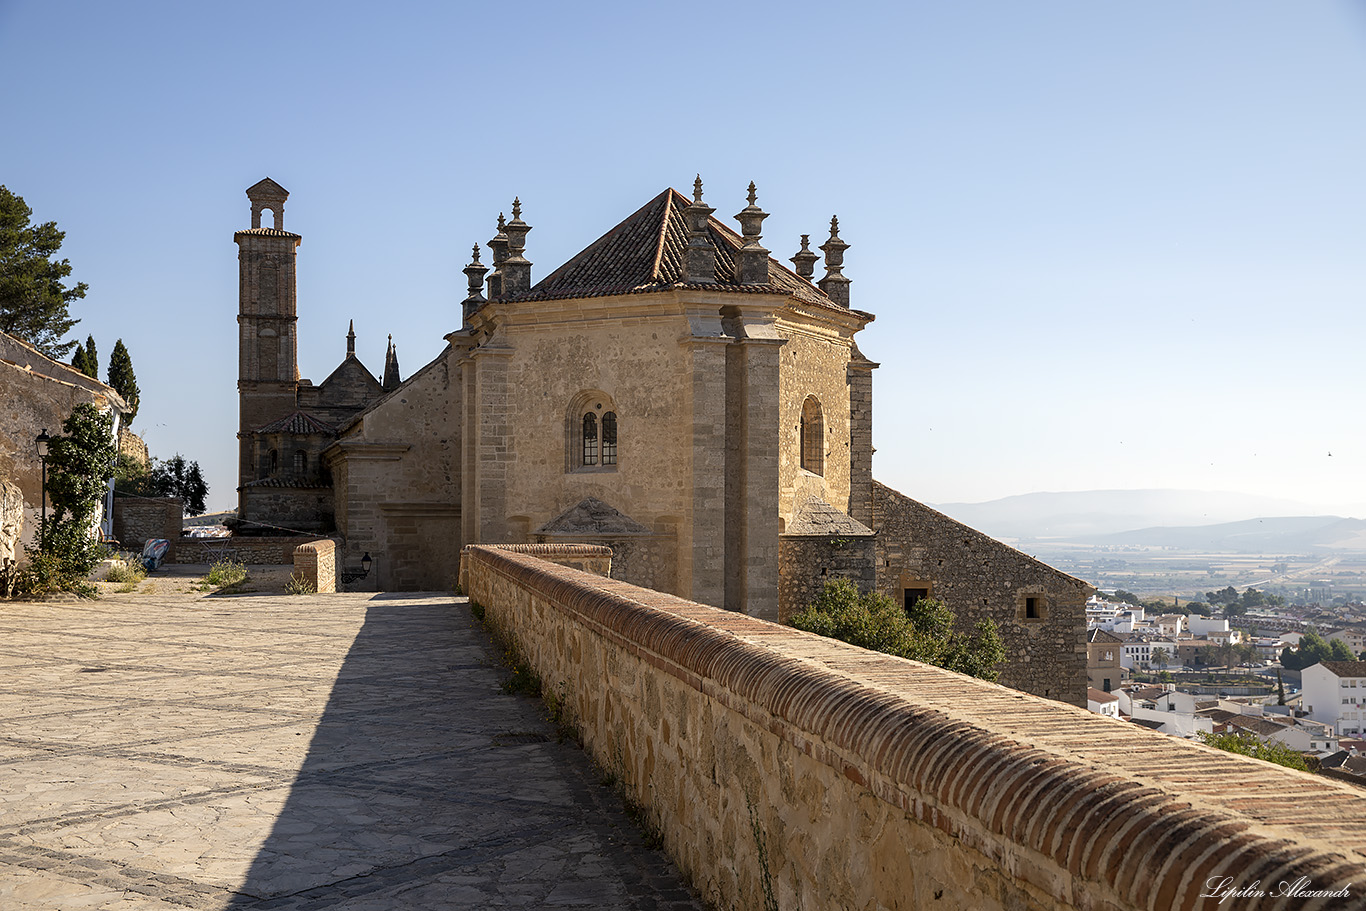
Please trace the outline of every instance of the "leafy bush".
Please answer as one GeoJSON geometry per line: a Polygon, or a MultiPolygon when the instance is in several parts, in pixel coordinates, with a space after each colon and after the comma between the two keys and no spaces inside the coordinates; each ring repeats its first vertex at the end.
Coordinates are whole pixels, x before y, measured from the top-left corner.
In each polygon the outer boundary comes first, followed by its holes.
{"type": "Polygon", "coordinates": [[[285,590],[288,595],[301,595],[316,593],[316,588],[313,582],[298,574],[293,574],[285,585],[285,590]]]}
{"type": "Polygon", "coordinates": [[[791,618],[790,623],[794,627],[888,654],[920,661],[990,681],[998,679],[999,665],[1005,661],[1005,651],[994,622],[987,620],[978,621],[969,635],[956,630],[956,615],[938,599],[923,598],[905,612],[889,597],[873,592],[861,594],[851,581],[839,578],[828,583],[814,604],[791,618]]]}
{"type": "Polygon", "coordinates": [[[132,554],[125,554],[118,557],[122,562],[113,565],[106,576],[106,581],[113,583],[131,583],[135,584],[144,580],[147,574],[138,557],[132,554]]]}
{"type": "Polygon", "coordinates": [[[96,589],[86,579],[105,554],[94,533],[98,510],[105,494],[107,479],[111,476],[117,451],[113,441],[113,416],[101,412],[88,402],[76,406],[63,424],[64,433],[51,438],[46,459],[47,484],[46,491],[53,510],[40,527],[38,545],[25,547],[30,564],[16,575],[15,594],[20,597],[39,596],[60,591],[73,592],[84,597],[96,597],[96,589]]]}
{"type": "Polygon", "coordinates": [[[238,584],[246,580],[248,573],[244,564],[230,560],[222,560],[213,564],[206,579],[207,584],[216,587],[225,587],[238,584]]]}
{"type": "Polygon", "coordinates": [[[1216,734],[1196,732],[1204,744],[1226,751],[1259,759],[1301,771],[1309,771],[1307,763],[1303,755],[1286,744],[1264,742],[1248,732],[1231,732],[1216,734]]]}

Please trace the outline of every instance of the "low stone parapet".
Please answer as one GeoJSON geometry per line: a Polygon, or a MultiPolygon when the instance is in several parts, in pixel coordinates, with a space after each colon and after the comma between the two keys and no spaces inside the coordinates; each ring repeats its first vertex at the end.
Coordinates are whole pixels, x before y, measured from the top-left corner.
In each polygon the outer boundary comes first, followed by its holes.
{"type": "Polygon", "coordinates": [[[225,560],[248,564],[281,565],[292,564],[294,550],[299,544],[313,540],[305,536],[257,536],[200,538],[183,536],[178,539],[174,562],[181,564],[210,564],[225,560]]]}
{"type": "Polygon", "coordinates": [[[295,548],[293,554],[294,572],[293,577],[301,583],[312,588],[314,593],[332,593],[336,591],[336,543],[329,539],[322,539],[302,544],[295,548]]]}
{"type": "MultiPolygon", "coordinates": [[[[610,547],[603,545],[577,544],[487,545],[500,550],[532,556],[544,561],[610,578],[613,552],[610,547]]],[[[462,552],[459,574],[459,582],[462,591],[468,591],[465,582],[466,560],[462,552]]]]}
{"type": "Polygon", "coordinates": [[[1011,909],[1175,909],[1220,907],[1221,889],[1263,889],[1257,909],[1366,907],[1366,792],[1352,786],[1174,739],[1044,698],[546,562],[514,549],[471,546],[463,552],[464,588],[557,697],[593,755],[625,785],[701,895],[717,907],[1011,909]],[[1276,896],[1296,888],[1343,895],[1276,896]]]}

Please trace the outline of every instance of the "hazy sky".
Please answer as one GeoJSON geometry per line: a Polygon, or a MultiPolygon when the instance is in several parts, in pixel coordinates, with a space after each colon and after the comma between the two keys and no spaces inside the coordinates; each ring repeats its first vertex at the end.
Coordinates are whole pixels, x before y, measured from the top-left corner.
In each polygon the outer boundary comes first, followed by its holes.
{"type": "Polygon", "coordinates": [[[301,374],[319,383],[344,357],[347,320],[355,318],[360,358],[378,375],[391,332],[406,376],[438,354],[458,322],[470,245],[493,236],[496,215],[521,196],[535,281],[669,185],[686,190],[698,171],[719,217],[740,211],[750,179],[768,213],[763,243],[786,261],[803,232],[823,241],[831,214],[839,215],[854,306],[878,315],[858,344],[875,361],[875,474],[925,502],[976,501],[1029,491],[1162,487],[1239,491],[1302,501],[1318,510],[1366,516],[1366,3],[1233,0],[827,3],[175,3],[0,0],[0,61],[6,83],[0,181],[68,233],[63,253],[91,291],[74,309],[77,337],[95,334],[103,368],[118,336],[129,346],[143,394],[136,428],[159,457],[181,452],[205,468],[212,509],[235,506],[237,230],[250,226],[245,188],[268,175],[290,190],[285,227],[304,236],[298,259],[301,374]]]}

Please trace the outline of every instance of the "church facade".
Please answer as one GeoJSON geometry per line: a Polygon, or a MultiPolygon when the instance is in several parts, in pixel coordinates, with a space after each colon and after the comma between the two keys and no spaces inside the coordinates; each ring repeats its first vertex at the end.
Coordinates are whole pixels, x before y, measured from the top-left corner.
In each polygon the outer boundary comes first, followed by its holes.
{"type": "Polygon", "coordinates": [[[752,185],[735,230],[712,215],[698,180],[691,196],[667,189],[542,280],[533,284],[520,202],[500,221],[485,264],[477,244],[466,272],[469,288],[444,352],[400,383],[378,383],[349,358],[317,389],[294,378],[293,259],[299,236],[259,228],[257,184],[252,229],[236,235],[244,251],[267,242],[290,250],[287,268],[277,265],[273,312],[243,266],[243,347],[261,350],[260,338],[279,338],[277,354],[243,358],[242,517],[297,528],[311,508],[321,531],[333,523],[348,566],[371,554],[373,586],[388,590],[453,588],[461,547],[471,543],[589,542],[612,546],[614,578],[777,621],[804,607],[829,578],[845,577],[907,603],[924,596],[942,597],[966,624],[985,616],[996,620],[1009,653],[1002,684],[1085,705],[1084,603],[1089,587],[875,482],[872,470],[872,376],[876,365],[861,354],[855,338],[875,317],[851,306],[837,221],[816,254],[805,235],[788,269],[761,245],[762,211],[752,185]],[[290,475],[270,459],[294,447],[304,454],[304,472],[290,475]],[[288,521],[269,522],[283,490],[298,490],[288,521]]]}

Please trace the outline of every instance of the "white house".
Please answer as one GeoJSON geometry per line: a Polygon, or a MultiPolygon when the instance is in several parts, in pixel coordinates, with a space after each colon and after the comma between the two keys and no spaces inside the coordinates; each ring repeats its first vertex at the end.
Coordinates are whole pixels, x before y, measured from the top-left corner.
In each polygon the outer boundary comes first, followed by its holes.
{"type": "Polygon", "coordinates": [[[1366,731],[1366,661],[1326,661],[1302,670],[1302,704],[1312,719],[1331,726],[1339,736],[1358,736],[1366,731]]]}
{"type": "Polygon", "coordinates": [[[1112,693],[1107,693],[1088,686],[1088,709],[1095,713],[1118,719],[1120,715],[1119,704],[1119,698],[1112,693]]]}

